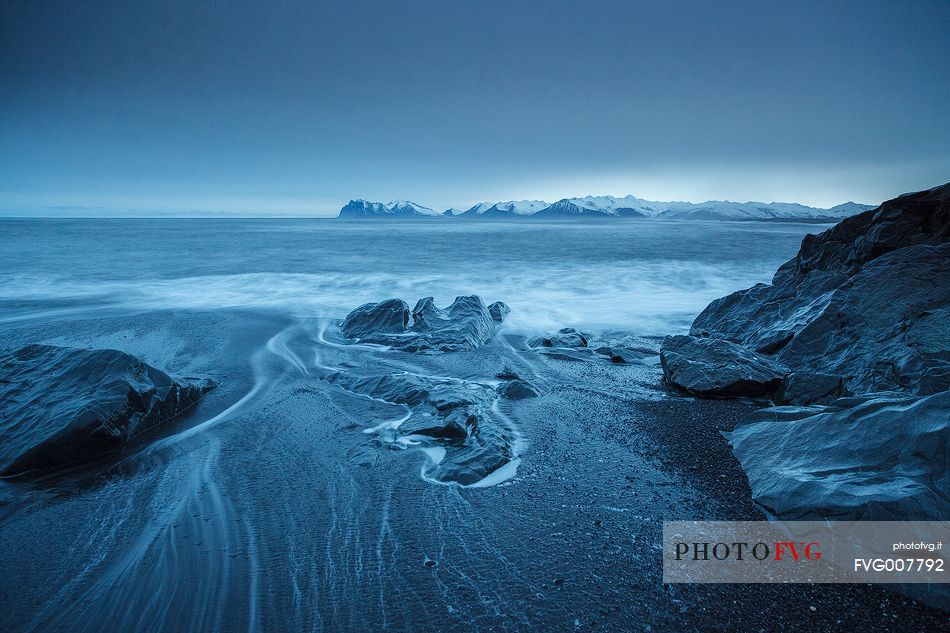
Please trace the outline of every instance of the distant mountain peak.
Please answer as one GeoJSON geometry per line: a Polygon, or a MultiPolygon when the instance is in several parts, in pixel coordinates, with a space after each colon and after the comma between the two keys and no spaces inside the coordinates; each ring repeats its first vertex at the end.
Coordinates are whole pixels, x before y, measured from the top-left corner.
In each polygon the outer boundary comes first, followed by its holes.
{"type": "Polygon", "coordinates": [[[443,215],[432,209],[410,201],[397,200],[386,203],[372,202],[361,199],[354,199],[342,208],[338,217],[343,218],[397,217],[401,218],[412,217],[435,217],[443,215]]]}
{"type": "Polygon", "coordinates": [[[539,200],[520,200],[518,201],[494,202],[486,202],[478,203],[467,210],[461,215],[472,216],[480,215],[497,216],[529,216],[549,206],[546,202],[539,200]]]}

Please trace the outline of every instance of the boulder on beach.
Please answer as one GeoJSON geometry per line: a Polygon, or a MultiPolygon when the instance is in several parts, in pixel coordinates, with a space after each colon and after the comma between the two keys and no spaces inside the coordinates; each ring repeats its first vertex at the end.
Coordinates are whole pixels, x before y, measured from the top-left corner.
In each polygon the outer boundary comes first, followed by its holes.
{"type": "Polygon", "coordinates": [[[771,397],[791,371],[784,365],[756,352],[722,339],[679,335],[666,338],[662,344],[660,357],[665,380],[668,384],[692,394],[705,397],[771,397]]]}
{"type": "Polygon", "coordinates": [[[513,439],[507,427],[502,424],[491,408],[498,396],[492,388],[477,383],[456,379],[424,376],[402,373],[362,376],[348,372],[336,372],[326,376],[325,380],[345,390],[394,404],[405,405],[409,410],[407,418],[380,430],[381,439],[393,447],[401,448],[419,442],[434,444],[445,451],[439,462],[430,466],[429,476],[440,481],[468,485],[476,483],[513,459],[513,439]]]}
{"type": "Polygon", "coordinates": [[[950,390],[922,398],[893,392],[839,399],[827,407],[773,407],[749,414],[727,437],[739,462],[747,473],[754,500],[775,517],[784,520],[811,520],[827,518],[839,520],[946,520],[950,490],[950,471],[947,460],[950,453],[950,390]]]}
{"type": "Polygon", "coordinates": [[[407,303],[399,299],[390,299],[379,303],[363,305],[351,312],[341,324],[341,330],[346,337],[360,341],[384,345],[403,351],[414,352],[451,352],[475,349],[487,343],[493,336],[510,311],[509,307],[500,301],[487,306],[477,295],[457,297],[449,307],[443,309],[436,306],[432,297],[420,299],[410,313],[407,303]]]}
{"type": "Polygon", "coordinates": [[[176,379],[130,355],[116,350],[95,350],[32,344],[0,356],[0,474],[7,476],[31,473],[64,466],[123,449],[142,433],[169,421],[196,403],[216,383],[206,379],[176,379]]]}

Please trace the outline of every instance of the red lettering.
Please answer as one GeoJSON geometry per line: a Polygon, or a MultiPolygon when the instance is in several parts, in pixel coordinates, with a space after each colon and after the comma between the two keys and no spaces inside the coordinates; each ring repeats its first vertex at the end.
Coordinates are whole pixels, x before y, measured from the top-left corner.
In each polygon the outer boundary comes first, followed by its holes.
{"type": "Polygon", "coordinates": [[[783,552],[787,548],[790,552],[794,561],[798,561],[799,555],[793,542],[775,542],[775,561],[782,561],[783,552]]]}

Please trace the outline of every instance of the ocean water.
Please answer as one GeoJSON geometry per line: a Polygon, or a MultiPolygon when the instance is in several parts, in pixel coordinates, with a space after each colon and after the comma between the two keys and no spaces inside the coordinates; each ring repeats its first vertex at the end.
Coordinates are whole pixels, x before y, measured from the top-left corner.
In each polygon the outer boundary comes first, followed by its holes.
{"type": "Polygon", "coordinates": [[[507,326],[514,331],[532,332],[569,326],[666,334],[685,330],[694,316],[713,299],[759,282],[768,282],[777,266],[794,255],[804,234],[824,230],[828,226],[788,223],[652,221],[572,222],[400,221],[147,219],[129,220],[0,220],[0,321],[94,311],[243,308],[282,312],[290,315],[341,318],[359,304],[396,296],[411,302],[432,295],[441,306],[461,294],[479,294],[487,301],[504,300],[514,309],[507,326]]]}

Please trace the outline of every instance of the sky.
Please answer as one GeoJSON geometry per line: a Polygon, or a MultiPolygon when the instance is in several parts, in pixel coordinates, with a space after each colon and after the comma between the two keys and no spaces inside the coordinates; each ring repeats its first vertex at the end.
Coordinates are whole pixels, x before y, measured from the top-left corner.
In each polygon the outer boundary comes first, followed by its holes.
{"type": "Polygon", "coordinates": [[[950,2],[804,1],[793,2],[481,1],[332,2],[148,1],[57,2],[6,0],[0,4],[0,214],[59,216],[122,215],[335,215],[349,199],[409,199],[436,209],[465,208],[479,201],[629,194],[652,200],[791,201],[826,207],[849,200],[875,204],[904,192],[930,188],[950,179],[950,2]]]}

